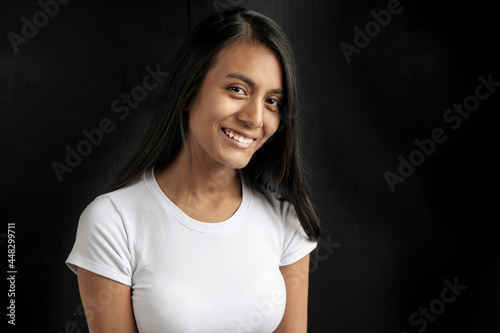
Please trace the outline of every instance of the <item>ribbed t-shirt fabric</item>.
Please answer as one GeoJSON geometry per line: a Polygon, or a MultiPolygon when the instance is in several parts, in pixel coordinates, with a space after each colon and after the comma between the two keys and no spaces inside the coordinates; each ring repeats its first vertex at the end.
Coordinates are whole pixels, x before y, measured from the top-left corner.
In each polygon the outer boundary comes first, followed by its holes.
{"type": "Polygon", "coordinates": [[[285,283],[278,267],[289,265],[304,257],[316,247],[317,243],[308,239],[299,222],[292,205],[287,202],[280,203],[272,194],[252,184],[242,175],[242,201],[236,212],[226,221],[215,223],[208,223],[195,220],[186,215],[162,192],[151,169],[137,179],[120,189],[100,196],[87,206],[80,217],[75,243],[66,263],[76,274],[78,266],[131,287],[134,315],[139,332],[208,333],[262,332],[269,333],[274,331],[283,317],[286,299],[285,283]]]}

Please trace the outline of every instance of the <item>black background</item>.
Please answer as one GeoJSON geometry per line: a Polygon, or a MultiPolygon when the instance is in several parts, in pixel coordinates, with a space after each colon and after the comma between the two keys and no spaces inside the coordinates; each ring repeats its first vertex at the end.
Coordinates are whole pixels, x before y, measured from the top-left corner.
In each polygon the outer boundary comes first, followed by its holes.
{"type": "MultiPolygon", "coordinates": [[[[498,42],[498,13],[489,1],[401,1],[402,10],[348,64],[339,46],[342,41],[354,45],[355,26],[362,28],[373,19],[369,11],[386,9],[389,1],[309,1],[292,0],[234,1],[270,16],[284,28],[295,49],[300,74],[303,138],[313,196],[326,230],[319,248],[319,266],[310,273],[309,332],[402,332],[491,332],[500,330],[499,248],[496,233],[497,147],[493,142],[499,128],[492,115],[498,110],[500,87],[454,131],[442,118],[445,111],[474,93],[480,75],[500,82],[498,42]],[[406,158],[417,148],[413,140],[429,138],[434,128],[442,128],[448,137],[407,179],[390,190],[383,173],[387,171],[397,173],[399,154],[406,158]],[[468,287],[425,327],[409,325],[408,316],[440,298],[445,279],[468,287]]],[[[79,214],[104,186],[137,143],[159,97],[160,88],[153,91],[123,121],[110,108],[111,102],[143,82],[147,66],[167,71],[171,59],[192,28],[215,9],[213,1],[70,1],[15,53],[7,35],[10,31],[21,36],[22,16],[31,19],[42,8],[34,1],[6,1],[0,3],[0,89],[2,164],[1,220],[1,250],[7,254],[7,222],[16,224],[16,326],[8,329],[21,332],[86,332],[86,323],[81,311],[76,277],[64,264],[74,241],[79,214]],[[85,138],[81,131],[95,129],[103,118],[110,118],[115,128],[60,183],[51,166],[54,161],[64,163],[67,145],[74,148],[85,138]]],[[[4,282],[2,309],[6,310],[8,285],[4,282]]],[[[8,271],[6,254],[2,270],[8,271]]]]}

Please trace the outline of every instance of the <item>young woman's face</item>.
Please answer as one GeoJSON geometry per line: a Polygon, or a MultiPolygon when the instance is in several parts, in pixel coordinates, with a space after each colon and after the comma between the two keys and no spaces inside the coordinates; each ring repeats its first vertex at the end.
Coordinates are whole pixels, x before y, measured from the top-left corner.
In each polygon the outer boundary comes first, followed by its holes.
{"type": "Polygon", "coordinates": [[[235,43],[220,52],[214,65],[207,73],[199,93],[189,105],[190,113],[189,127],[193,162],[208,166],[214,163],[223,165],[236,169],[245,167],[254,153],[276,132],[280,122],[280,104],[284,101],[281,66],[276,56],[268,49],[262,45],[243,40],[235,43]]]}

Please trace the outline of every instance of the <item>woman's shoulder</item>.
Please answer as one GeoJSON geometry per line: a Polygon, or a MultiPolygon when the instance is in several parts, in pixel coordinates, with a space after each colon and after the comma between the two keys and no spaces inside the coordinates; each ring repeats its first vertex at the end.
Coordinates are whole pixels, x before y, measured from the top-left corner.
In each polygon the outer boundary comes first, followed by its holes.
{"type": "Polygon", "coordinates": [[[278,216],[282,219],[286,219],[291,212],[295,213],[293,205],[288,201],[278,196],[277,193],[261,185],[253,182],[247,175],[245,179],[252,194],[253,200],[258,206],[262,207],[266,207],[274,212],[278,216]]]}
{"type": "Polygon", "coordinates": [[[143,181],[143,177],[139,176],[124,186],[116,190],[99,195],[93,199],[93,201],[89,203],[82,214],[111,214],[120,213],[124,210],[129,210],[141,205],[146,199],[146,193],[147,189],[143,181]]]}

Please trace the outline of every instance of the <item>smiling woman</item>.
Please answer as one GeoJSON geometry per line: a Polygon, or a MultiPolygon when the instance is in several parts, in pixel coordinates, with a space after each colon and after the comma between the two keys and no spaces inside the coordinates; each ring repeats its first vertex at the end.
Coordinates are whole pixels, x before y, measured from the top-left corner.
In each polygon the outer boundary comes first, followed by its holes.
{"type": "Polygon", "coordinates": [[[309,253],[316,248],[320,227],[303,179],[297,127],[297,81],[293,52],[282,30],[270,19],[254,11],[234,9],[221,20],[215,13],[198,26],[179,52],[151,125],[139,148],[102,195],[96,198],[81,214],[75,245],[66,262],[78,276],[80,291],[91,332],[307,332],[307,316],[309,253]]]}

